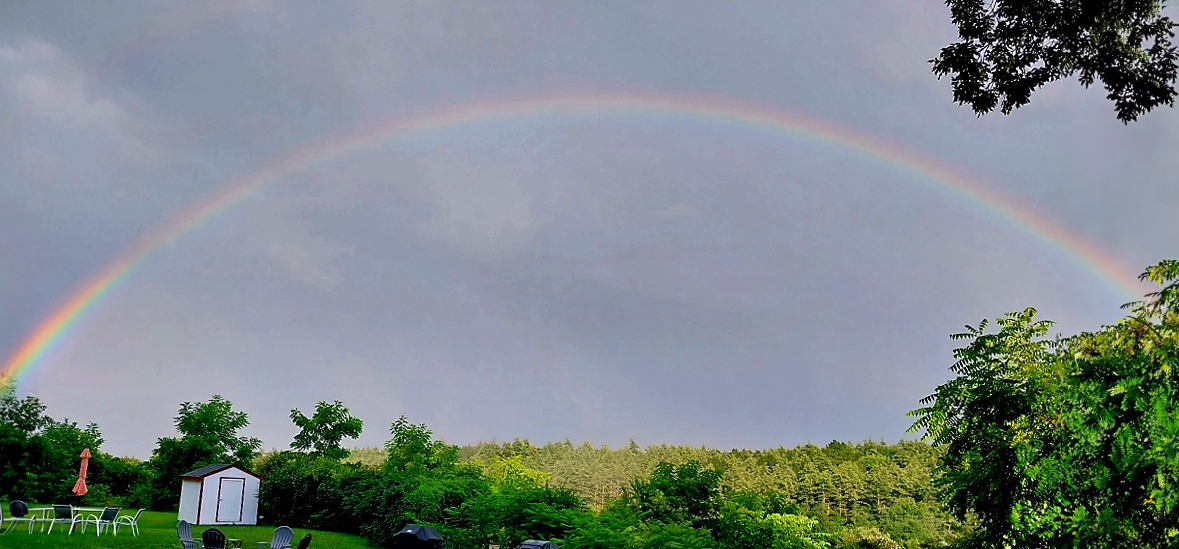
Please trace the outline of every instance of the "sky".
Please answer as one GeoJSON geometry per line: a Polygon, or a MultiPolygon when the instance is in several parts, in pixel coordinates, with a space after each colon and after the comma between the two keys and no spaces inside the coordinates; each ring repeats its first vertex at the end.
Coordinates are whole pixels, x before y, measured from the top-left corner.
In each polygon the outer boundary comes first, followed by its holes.
{"type": "Polygon", "coordinates": [[[453,444],[514,440],[755,448],[910,438],[906,413],[951,376],[953,334],[984,319],[1034,306],[1065,335],[1117,321],[1122,305],[1151,288],[1127,282],[1155,261],[1177,256],[1179,112],[1165,107],[1122,125],[1100,87],[1085,89],[1074,80],[1048,85],[1014,114],[978,116],[953,102],[949,82],[932,76],[928,60],[957,36],[941,1],[709,2],[684,1],[504,2],[423,1],[326,3],[258,2],[6,2],[0,7],[0,360],[7,365],[33,335],[108,269],[123,273],[21,371],[17,393],[39,397],[54,418],[100,425],[107,452],[147,458],[159,437],[172,436],[178,405],[222,395],[250,417],[246,434],[282,450],[296,433],[289,411],[339,399],[366,423],[356,446],[380,446],[401,414],[453,444]]]}

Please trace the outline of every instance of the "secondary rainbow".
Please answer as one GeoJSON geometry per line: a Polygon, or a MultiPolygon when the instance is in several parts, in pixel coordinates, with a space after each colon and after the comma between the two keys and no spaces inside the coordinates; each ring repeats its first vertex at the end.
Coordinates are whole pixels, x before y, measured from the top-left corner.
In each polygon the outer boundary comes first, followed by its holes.
{"type": "Polygon", "coordinates": [[[742,126],[795,135],[809,140],[852,150],[915,174],[965,200],[992,213],[1065,254],[1133,300],[1142,296],[1142,287],[1136,277],[1109,254],[1064,227],[986,186],[930,159],[911,153],[885,141],[810,116],[716,98],[628,93],[530,98],[520,100],[468,104],[408,119],[397,120],[315,143],[245,176],[150,233],[80,287],[48,317],[12,353],[0,371],[0,385],[13,381],[29,370],[67,333],[68,329],[155,250],[291,173],[400,138],[475,123],[487,123],[523,117],[615,115],[688,117],[714,123],[742,126]]]}

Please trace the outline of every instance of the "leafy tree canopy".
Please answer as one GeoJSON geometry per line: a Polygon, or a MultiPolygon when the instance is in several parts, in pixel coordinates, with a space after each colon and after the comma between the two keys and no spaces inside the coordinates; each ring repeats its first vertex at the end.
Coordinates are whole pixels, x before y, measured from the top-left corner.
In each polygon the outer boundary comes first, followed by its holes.
{"type": "Polygon", "coordinates": [[[1179,508],[1179,261],[1164,261],[1148,269],[1141,278],[1160,284],[1162,289],[1129,306],[1133,314],[1112,326],[1066,338],[1046,339],[1048,323],[1036,320],[1034,309],[1003,317],[996,332],[988,331],[986,322],[955,337],[968,343],[956,351],[955,378],[937,388],[912,415],[918,418],[912,429],[922,430],[935,445],[944,446],[939,483],[944,498],[961,517],[973,512],[981,524],[968,546],[993,547],[1179,548],[1179,532],[1174,517],[1179,508]]]}
{"type": "Polygon", "coordinates": [[[947,0],[953,23],[957,26],[960,40],[942,49],[940,55],[931,61],[937,77],[951,75],[954,97],[959,104],[969,104],[979,116],[999,108],[1005,115],[1029,102],[1031,94],[1042,85],[1075,75],[1086,88],[1100,79],[1116,109],[1119,121],[1128,122],[1160,105],[1173,105],[1175,94],[1177,48],[1172,44],[1174,22],[1162,14],[1166,0],[1083,1],[1079,0],[947,0]]]}
{"type": "Polygon", "coordinates": [[[642,516],[667,523],[691,522],[696,526],[711,526],[719,514],[721,492],[720,487],[723,474],[718,470],[706,467],[695,461],[689,461],[678,466],[666,462],[658,463],[649,480],[637,479],[632,483],[628,499],[642,516]]]}
{"type": "Polygon", "coordinates": [[[37,397],[27,396],[22,399],[16,398],[14,389],[12,385],[0,388],[0,423],[8,425],[18,430],[30,435],[49,425],[52,421],[45,413],[46,407],[37,397]]]}
{"type": "Polygon", "coordinates": [[[291,409],[290,417],[295,425],[301,429],[295,436],[290,448],[295,450],[308,451],[332,459],[342,459],[348,457],[349,452],[340,445],[344,438],[358,438],[363,431],[363,421],[351,415],[348,409],[338,400],[330,404],[320,400],[313,415],[309,418],[297,409],[291,409]]]}
{"type": "Polygon", "coordinates": [[[234,410],[231,402],[218,395],[214,395],[210,401],[201,403],[182,402],[178,415],[174,419],[175,426],[185,439],[199,439],[215,451],[220,459],[238,462],[248,462],[261,446],[261,441],[256,438],[238,436],[237,432],[249,425],[248,414],[234,410]]]}
{"type": "Polygon", "coordinates": [[[386,444],[387,457],[386,468],[391,470],[406,471],[418,471],[451,467],[458,463],[458,448],[439,440],[433,440],[433,432],[424,424],[411,424],[404,415],[391,425],[390,430],[392,437],[386,444]]]}

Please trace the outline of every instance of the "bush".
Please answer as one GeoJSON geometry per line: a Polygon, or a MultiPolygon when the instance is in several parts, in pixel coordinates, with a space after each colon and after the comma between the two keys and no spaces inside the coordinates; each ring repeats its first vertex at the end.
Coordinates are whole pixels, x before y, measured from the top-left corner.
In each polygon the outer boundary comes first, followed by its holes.
{"type": "Polygon", "coordinates": [[[306,528],[346,531],[341,527],[347,525],[344,492],[340,489],[341,479],[346,472],[358,469],[357,465],[345,465],[336,460],[293,452],[280,452],[261,460],[259,473],[265,480],[259,487],[259,512],[268,522],[306,528]]]}

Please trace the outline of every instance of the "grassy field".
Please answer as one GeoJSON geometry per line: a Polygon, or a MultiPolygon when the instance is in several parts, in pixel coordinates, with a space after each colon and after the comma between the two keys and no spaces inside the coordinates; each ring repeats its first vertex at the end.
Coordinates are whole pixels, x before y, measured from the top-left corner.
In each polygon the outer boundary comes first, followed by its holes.
{"type": "MultiPolygon", "coordinates": [[[[176,531],[177,513],[153,512],[145,511],[139,520],[140,536],[132,536],[130,530],[120,527],[118,537],[114,536],[105,528],[101,537],[95,535],[94,529],[91,525],[83,535],[77,528],[72,536],[67,534],[68,528],[55,527],[52,534],[41,532],[41,523],[37,525],[32,534],[28,533],[26,525],[21,524],[7,534],[0,535],[0,549],[180,549],[176,531]]],[[[299,529],[295,529],[294,544],[309,531],[314,538],[309,548],[356,549],[369,547],[363,538],[345,534],[299,529]]],[[[258,541],[270,541],[274,526],[226,526],[218,527],[229,538],[242,539],[244,549],[254,549],[258,541]]],[[[193,538],[198,538],[207,527],[193,526],[193,538]]],[[[3,511],[7,519],[8,511],[6,503],[3,511]]],[[[125,510],[119,514],[134,514],[125,510]]],[[[6,520],[5,527],[9,526],[6,520]]]]}

